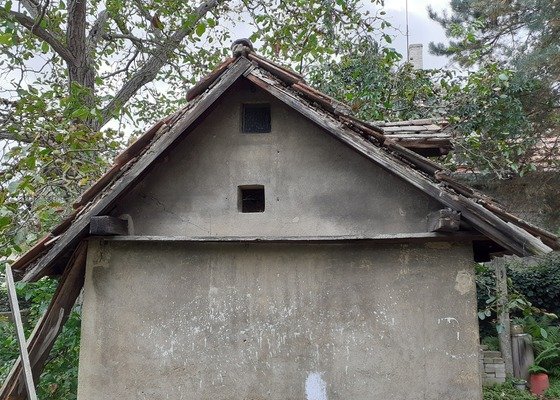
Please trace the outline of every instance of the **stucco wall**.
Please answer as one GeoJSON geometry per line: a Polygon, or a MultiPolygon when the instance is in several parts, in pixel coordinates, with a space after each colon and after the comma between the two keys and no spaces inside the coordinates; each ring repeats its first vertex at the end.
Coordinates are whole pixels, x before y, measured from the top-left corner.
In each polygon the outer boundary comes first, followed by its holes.
{"type": "Polygon", "coordinates": [[[367,235],[416,232],[426,232],[426,217],[428,213],[441,207],[437,202],[372,163],[341,143],[294,111],[260,90],[253,90],[248,83],[240,81],[226,94],[206,119],[165,157],[159,161],[151,173],[122,202],[113,215],[128,214],[132,216],[135,235],[207,236],[211,235],[266,236],[312,235],[367,235]],[[271,104],[272,132],[263,134],[241,134],[241,111],[243,102],[266,102],[271,104]],[[265,213],[242,214],[238,210],[238,185],[265,185],[265,213]]]}
{"type": "Polygon", "coordinates": [[[153,242],[91,241],[88,257],[84,297],[78,397],[83,400],[106,399],[331,399],[435,399],[480,399],[478,360],[478,337],[471,246],[445,243],[376,246],[363,244],[312,245],[294,244],[201,244],[153,242]]]}

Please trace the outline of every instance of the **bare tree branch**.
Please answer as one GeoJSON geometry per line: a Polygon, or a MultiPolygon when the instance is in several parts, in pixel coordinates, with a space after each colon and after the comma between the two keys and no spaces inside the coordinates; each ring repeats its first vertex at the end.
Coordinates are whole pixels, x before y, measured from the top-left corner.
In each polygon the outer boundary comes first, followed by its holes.
{"type": "Polygon", "coordinates": [[[0,17],[7,19],[14,19],[38,37],[48,43],[57,54],[69,64],[75,64],[76,60],[74,56],[67,47],[62,44],[53,34],[46,29],[40,26],[35,26],[35,20],[32,18],[22,13],[15,11],[8,11],[4,8],[0,8],[0,17]]]}
{"type": "Polygon", "coordinates": [[[105,79],[118,75],[122,73],[126,73],[128,74],[129,69],[131,65],[139,54],[139,50],[136,50],[131,58],[129,59],[124,68],[120,69],[108,74],[101,76],[101,79],[105,79]]]}
{"type": "Polygon", "coordinates": [[[183,39],[193,31],[197,23],[210,11],[218,6],[221,0],[207,0],[200,4],[193,13],[196,17],[189,26],[178,30],[173,33],[170,38],[153,51],[152,55],[146,62],[121,88],[113,98],[102,111],[102,120],[98,127],[99,128],[106,124],[121,107],[142,87],[153,80],[157,75],[160,70],[168,61],[173,51],[179,46],[183,39]]]}

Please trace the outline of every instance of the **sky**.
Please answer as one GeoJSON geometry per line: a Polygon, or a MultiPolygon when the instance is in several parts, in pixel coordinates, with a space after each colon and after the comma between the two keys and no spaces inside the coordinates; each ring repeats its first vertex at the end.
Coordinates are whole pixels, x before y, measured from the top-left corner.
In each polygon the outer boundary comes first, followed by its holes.
{"type": "MultiPolygon", "coordinates": [[[[440,68],[445,67],[449,62],[446,58],[432,55],[428,53],[428,46],[430,42],[446,42],[444,30],[435,22],[428,17],[427,7],[432,6],[437,12],[448,8],[449,0],[408,0],[410,44],[414,44],[418,43],[423,44],[423,48],[424,68],[440,68]]],[[[385,9],[387,13],[386,17],[392,25],[402,33],[400,34],[396,33],[392,43],[397,51],[405,56],[406,54],[406,39],[405,35],[406,29],[406,0],[385,0],[385,9]]]]}
{"type": "MultiPolygon", "coordinates": [[[[432,6],[437,12],[448,8],[449,0],[408,0],[410,44],[414,44],[418,43],[423,44],[424,48],[423,54],[424,62],[424,68],[440,68],[444,67],[448,64],[448,60],[444,57],[430,55],[428,51],[428,46],[431,41],[436,42],[446,42],[444,30],[435,22],[428,17],[427,7],[432,6]]],[[[401,54],[406,57],[406,0],[385,0],[385,5],[383,8],[386,12],[386,18],[396,29],[393,35],[393,41],[391,45],[401,54]]],[[[231,28],[233,33],[233,38],[248,37],[251,35],[253,27],[241,23],[231,28]]],[[[377,10],[381,7],[374,5],[372,1],[364,0],[363,2],[365,9],[377,10]]]]}

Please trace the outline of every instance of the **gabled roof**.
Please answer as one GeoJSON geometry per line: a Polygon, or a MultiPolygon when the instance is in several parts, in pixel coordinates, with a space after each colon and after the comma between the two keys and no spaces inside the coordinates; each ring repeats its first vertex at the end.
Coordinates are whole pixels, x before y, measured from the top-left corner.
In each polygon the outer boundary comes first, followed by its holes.
{"type": "Polygon", "coordinates": [[[558,237],[508,213],[489,197],[453,180],[443,167],[397,143],[383,128],[354,118],[346,105],[308,86],[302,76],[256,54],[248,47],[236,57],[229,58],[188,92],[188,105],[154,125],[116,158],[113,166],[74,203],[75,211],[50,233],[13,264],[12,268],[20,273],[25,281],[32,281],[56,272],[57,267],[65,263],[75,247],[89,233],[88,229],[91,217],[108,213],[118,200],[142,178],[154,161],[171,149],[178,138],[193,129],[216,100],[237,80],[244,77],[259,87],[312,121],[334,137],[368,159],[439,201],[445,206],[461,213],[463,219],[484,235],[513,253],[519,255],[543,254],[560,248],[558,237]]]}

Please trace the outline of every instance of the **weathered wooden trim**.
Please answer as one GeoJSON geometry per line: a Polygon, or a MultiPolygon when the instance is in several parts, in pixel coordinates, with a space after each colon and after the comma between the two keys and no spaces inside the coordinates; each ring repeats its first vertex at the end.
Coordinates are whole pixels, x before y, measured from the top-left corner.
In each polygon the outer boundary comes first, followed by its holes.
{"type": "Polygon", "coordinates": [[[338,109],[344,109],[350,112],[351,110],[350,106],[316,89],[311,86],[308,85],[302,81],[301,81],[296,84],[296,85],[329,101],[330,101],[333,106],[338,109]]]}
{"type": "Polygon", "coordinates": [[[116,164],[111,166],[111,168],[89,187],[72,205],[74,209],[77,209],[84,206],[96,196],[102,188],[106,187],[120,172],[123,164],[116,164]]]}
{"type": "Polygon", "coordinates": [[[266,62],[271,65],[285,72],[298,78],[302,81],[304,81],[304,76],[289,68],[275,62],[271,60],[265,58],[254,52],[250,53],[249,53],[248,57],[253,60],[256,59],[266,62]]]}
{"type": "Polygon", "coordinates": [[[122,165],[126,164],[129,160],[137,156],[154,138],[156,134],[161,127],[165,125],[167,119],[162,119],[156,123],[147,131],[135,140],[134,142],[118,155],[114,158],[114,163],[122,166],[122,165]]]}
{"type": "Polygon", "coordinates": [[[290,71],[284,68],[279,66],[272,63],[268,60],[263,59],[253,53],[249,53],[248,58],[256,63],[260,67],[279,78],[287,84],[292,85],[302,80],[301,76],[298,76],[290,71]]]}
{"type": "Polygon", "coordinates": [[[16,331],[20,352],[20,359],[23,366],[23,378],[27,394],[29,400],[37,400],[31,366],[27,349],[27,344],[25,336],[17,297],[16,290],[11,268],[10,266],[6,266],[5,274],[8,293],[8,298],[12,312],[14,322],[16,327],[16,331]]]}
{"type": "Polygon", "coordinates": [[[121,235],[128,235],[128,220],[121,219],[116,217],[108,216],[93,216],[90,221],[90,229],[89,231],[90,235],[106,236],[121,235]]]}
{"type": "Polygon", "coordinates": [[[427,230],[430,232],[454,232],[459,230],[460,226],[460,214],[453,210],[449,209],[441,209],[428,214],[427,221],[427,230]]]}
{"type": "Polygon", "coordinates": [[[383,128],[382,128],[378,126],[373,123],[370,123],[366,121],[363,121],[351,115],[347,115],[344,117],[352,121],[357,125],[361,127],[365,127],[372,131],[382,134],[384,136],[385,132],[384,132],[383,128]]]}
{"type": "Polygon", "coordinates": [[[362,132],[367,135],[372,137],[377,140],[382,145],[386,139],[386,138],[381,130],[374,130],[371,126],[364,124],[358,122],[360,121],[347,115],[340,115],[339,118],[341,121],[346,123],[354,127],[362,132]]]}
{"type": "Polygon", "coordinates": [[[187,100],[191,101],[199,95],[208,89],[219,77],[224,71],[235,59],[230,57],[228,58],[214,69],[210,74],[206,76],[200,81],[187,91],[187,100]]]}
{"type": "Polygon", "coordinates": [[[417,168],[433,177],[437,171],[441,171],[446,169],[444,167],[426,158],[419,155],[411,150],[392,140],[388,138],[384,142],[384,146],[398,154],[401,157],[415,165],[417,168]]]}
{"type": "Polygon", "coordinates": [[[335,111],[335,107],[332,102],[325,98],[314,93],[309,90],[304,86],[298,83],[294,83],[291,87],[309,100],[318,104],[323,108],[332,113],[336,112],[335,111]]]}
{"type": "Polygon", "coordinates": [[[401,161],[394,158],[384,150],[374,145],[329,115],[320,112],[302,103],[300,99],[289,93],[284,89],[263,81],[257,71],[253,71],[246,77],[253,83],[277,98],[327,131],[333,136],[373,162],[434,198],[446,206],[462,213],[464,217],[472,223],[475,228],[515,254],[520,256],[545,254],[553,250],[533,236],[519,228],[519,230],[514,229],[503,220],[468,198],[450,193],[436,184],[416,170],[408,166],[401,161]],[[520,235],[520,230],[526,233],[520,235]],[[461,202],[458,198],[463,197],[461,202]]]}
{"type": "Polygon", "coordinates": [[[540,237],[543,242],[551,247],[559,247],[560,245],[558,237],[553,234],[526,221],[525,221],[502,209],[496,205],[488,201],[480,201],[480,204],[489,210],[498,215],[506,220],[514,223],[518,225],[527,231],[535,236],[540,237]]]}
{"type": "Polygon", "coordinates": [[[31,248],[11,265],[12,269],[19,270],[23,268],[26,264],[30,262],[37,257],[48,248],[47,242],[48,244],[53,237],[52,234],[48,234],[44,237],[31,248]]]}
{"type": "Polygon", "coordinates": [[[352,235],[342,236],[233,236],[118,236],[103,238],[106,241],[149,242],[194,242],[198,243],[202,242],[211,243],[291,243],[314,244],[329,244],[364,242],[365,243],[383,243],[438,242],[469,242],[473,240],[482,240],[484,236],[476,232],[457,232],[451,233],[423,232],[421,233],[383,234],[368,236],[356,236],[352,235]]]}
{"type": "MultiPolygon", "coordinates": [[[[68,317],[84,283],[86,258],[87,254],[87,242],[84,241],[77,247],[65,269],[55,293],[45,313],[36,326],[27,343],[33,378],[37,382],[55,340],[68,317]]],[[[27,400],[23,384],[21,358],[18,358],[12,368],[0,391],[0,400],[27,400]]]]}
{"type": "Polygon", "coordinates": [[[155,143],[116,181],[110,191],[94,205],[80,216],[61,237],[45,256],[41,258],[33,268],[27,272],[23,278],[24,281],[33,281],[42,277],[44,272],[52,265],[60,254],[77,243],[88,231],[89,220],[93,216],[105,213],[116,200],[147,171],[156,159],[166,150],[243,74],[252,65],[245,57],[240,57],[224,72],[214,87],[203,96],[199,97],[195,105],[165,134],[156,139],[155,143]]]}

